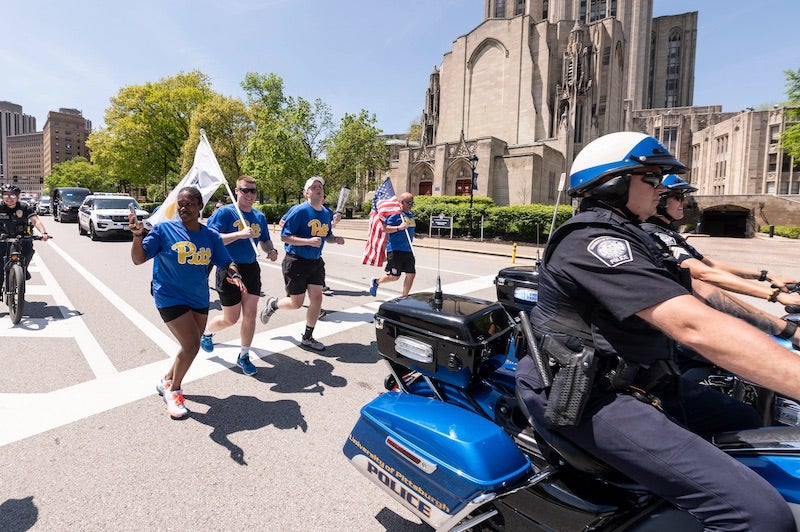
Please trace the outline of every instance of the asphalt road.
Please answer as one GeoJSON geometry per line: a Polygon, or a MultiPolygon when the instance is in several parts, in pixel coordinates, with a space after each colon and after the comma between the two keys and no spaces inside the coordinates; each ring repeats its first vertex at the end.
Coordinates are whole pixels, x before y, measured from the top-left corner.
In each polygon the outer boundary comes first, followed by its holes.
{"type": "MultiPolygon", "coordinates": [[[[399,295],[400,283],[380,288],[377,300],[367,296],[366,285],[381,269],[360,265],[363,242],[351,238],[344,246],[326,246],[328,283],[335,291],[323,303],[332,313],[317,326],[315,336],[330,347],[323,352],[308,351],[297,346],[304,320],[303,311],[279,311],[267,326],[257,325],[253,353],[259,373],[247,378],[233,365],[238,349],[238,329],[219,332],[214,353],[200,353],[183,386],[192,415],[184,421],[171,421],[153,387],[177,348],[148,295],[151,265],[132,266],[127,241],[94,242],[79,236],[76,224],[59,224],[44,218],[53,241],[38,244],[28,291],[27,318],[14,328],[0,305],[0,530],[381,530],[404,531],[428,530],[410,514],[383,495],[349,465],[340,450],[363,405],[381,391],[386,370],[376,353],[371,318],[381,301],[399,295]]],[[[439,274],[446,291],[494,299],[493,277],[499,269],[511,265],[509,257],[485,253],[489,245],[474,242],[467,252],[418,247],[416,291],[431,290],[439,274]]],[[[759,237],[751,240],[692,238],[697,248],[718,259],[800,276],[800,242],[759,237]]],[[[263,264],[264,293],[282,294],[279,263],[263,264]]],[[[770,312],[781,314],[778,305],[753,301],[770,312]]],[[[219,311],[215,297],[211,313],[219,311]]]]}
{"type": "MultiPolygon", "coordinates": [[[[332,313],[316,327],[315,336],[330,347],[319,353],[299,348],[298,341],[304,325],[304,311],[278,311],[267,327],[258,323],[252,352],[259,371],[254,377],[245,377],[233,364],[238,353],[238,329],[219,332],[213,354],[200,353],[183,386],[191,416],[183,421],[171,421],[153,387],[177,349],[175,342],[158,315],[148,291],[151,265],[132,266],[128,241],[93,242],[78,235],[76,224],[60,224],[44,219],[53,241],[37,243],[24,320],[12,327],[3,304],[0,309],[0,530],[420,530],[421,526],[412,516],[377,491],[350,466],[340,450],[362,406],[380,392],[387,369],[376,353],[372,317],[381,301],[399,295],[400,283],[380,288],[377,300],[366,294],[367,284],[381,269],[361,265],[362,240],[325,248],[328,282],[335,294],[324,298],[324,307],[332,313]]],[[[494,299],[493,277],[500,268],[510,265],[510,258],[430,249],[419,249],[416,290],[432,289],[438,272],[447,291],[494,299]]],[[[281,294],[284,288],[278,262],[263,266],[264,293],[281,294]]],[[[215,296],[212,313],[219,309],[215,296]]]]}

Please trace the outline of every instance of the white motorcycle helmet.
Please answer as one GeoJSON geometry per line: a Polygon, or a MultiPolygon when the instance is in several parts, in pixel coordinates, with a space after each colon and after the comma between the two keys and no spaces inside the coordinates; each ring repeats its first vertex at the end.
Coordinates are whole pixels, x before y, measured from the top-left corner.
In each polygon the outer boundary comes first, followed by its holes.
{"type": "Polygon", "coordinates": [[[687,172],[688,168],[669,153],[667,149],[654,138],[646,134],[635,132],[618,132],[603,136],[587,144],[578,154],[573,162],[570,172],[570,183],[569,194],[574,197],[590,196],[617,205],[626,204],[631,172],[646,167],[659,167],[663,174],[687,172]]]}

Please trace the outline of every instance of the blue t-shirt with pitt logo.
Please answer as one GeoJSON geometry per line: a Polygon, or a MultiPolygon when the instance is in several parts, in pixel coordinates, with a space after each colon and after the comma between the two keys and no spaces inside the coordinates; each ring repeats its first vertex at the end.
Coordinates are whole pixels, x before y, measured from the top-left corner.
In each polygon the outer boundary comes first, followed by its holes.
{"type": "Polygon", "coordinates": [[[318,212],[309,203],[305,202],[294,207],[284,216],[284,225],[280,236],[294,236],[302,238],[320,237],[323,243],[319,248],[311,246],[297,246],[285,243],[285,252],[306,259],[313,260],[320,259],[326,238],[332,235],[330,226],[333,212],[323,206],[318,212]]]}
{"type": "Polygon", "coordinates": [[[142,245],[148,258],[154,258],[152,286],[156,307],[161,308],[179,305],[187,305],[192,308],[209,308],[209,295],[207,265],[211,262],[219,268],[225,268],[233,262],[223,242],[219,233],[201,224],[199,231],[190,231],[179,221],[165,221],[155,225],[143,240],[142,245]]]}
{"type": "MultiPolygon", "coordinates": [[[[262,212],[252,208],[249,212],[241,211],[245,221],[250,227],[253,235],[252,239],[239,239],[227,244],[227,248],[234,262],[238,264],[243,264],[256,262],[257,258],[256,252],[251,242],[255,240],[256,244],[270,240],[268,221],[266,217],[262,212]]],[[[224,234],[241,231],[244,227],[233,204],[228,204],[218,209],[208,220],[208,227],[224,234]]]]}

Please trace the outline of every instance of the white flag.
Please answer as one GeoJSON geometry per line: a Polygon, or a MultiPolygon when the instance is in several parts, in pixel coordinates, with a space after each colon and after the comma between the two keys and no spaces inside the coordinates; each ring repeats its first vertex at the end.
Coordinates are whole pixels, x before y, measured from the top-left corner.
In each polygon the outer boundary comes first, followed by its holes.
{"type": "Polygon", "coordinates": [[[199,143],[196,152],[193,165],[187,174],[169,194],[163,203],[145,222],[149,227],[166,220],[179,220],[177,209],[177,195],[182,188],[191,186],[199,189],[202,195],[204,205],[207,203],[218,187],[226,182],[224,175],[203,130],[201,130],[199,143]]]}

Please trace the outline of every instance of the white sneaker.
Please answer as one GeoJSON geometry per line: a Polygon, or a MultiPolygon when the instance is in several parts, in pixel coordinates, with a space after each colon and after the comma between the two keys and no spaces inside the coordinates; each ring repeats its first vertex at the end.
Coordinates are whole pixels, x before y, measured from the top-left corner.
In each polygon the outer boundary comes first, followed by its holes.
{"type": "Polygon", "coordinates": [[[272,315],[277,311],[277,307],[278,297],[270,297],[267,302],[265,307],[260,314],[260,320],[262,324],[267,324],[272,315]]]}
{"type": "Polygon", "coordinates": [[[163,396],[169,415],[174,419],[179,419],[185,417],[189,413],[184,403],[185,402],[182,390],[165,390],[163,396]]]}
{"type": "Polygon", "coordinates": [[[157,393],[162,396],[164,395],[165,391],[165,390],[169,390],[171,387],[172,381],[163,378],[157,383],[156,387],[157,393]]]}

